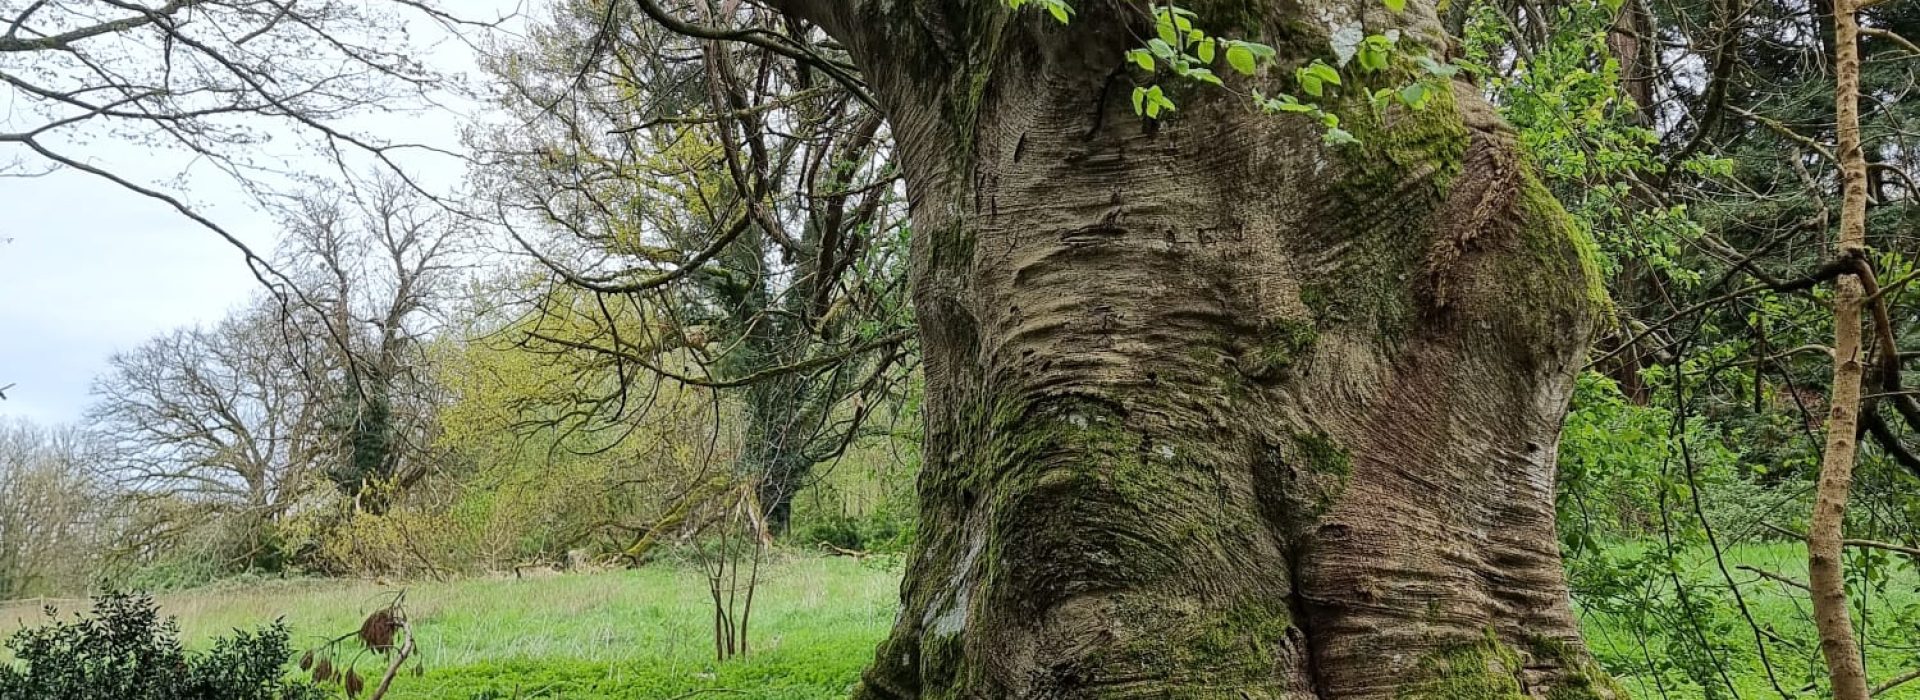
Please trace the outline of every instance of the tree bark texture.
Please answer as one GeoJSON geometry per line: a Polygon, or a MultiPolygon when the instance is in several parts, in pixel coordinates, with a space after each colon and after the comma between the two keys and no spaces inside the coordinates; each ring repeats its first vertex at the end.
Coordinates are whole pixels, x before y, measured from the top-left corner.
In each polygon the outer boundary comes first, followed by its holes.
{"type": "MultiPolygon", "coordinates": [[[[1835,328],[1834,365],[1825,442],[1808,535],[1808,579],[1822,654],[1826,662],[1833,696],[1837,700],[1867,700],[1869,692],[1864,666],[1853,632],[1845,584],[1843,561],[1844,520],[1856,454],[1863,369],[1861,312],[1865,296],[1859,274],[1844,274],[1837,278],[1833,301],[1835,328]]],[[[1834,37],[1837,155],[1842,187],[1841,221],[1836,256],[1855,259],[1866,271],[1865,224],[1867,197],[1867,173],[1859,128],[1860,66],[1856,0],[1834,0],[1834,37]]]]}
{"type": "MultiPolygon", "coordinates": [[[[1252,113],[1244,97],[1206,86],[1175,87],[1179,112],[1160,124],[1133,116],[1122,53],[1153,33],[1144,4],[1082,0],[1070,26],[993,1],[875,0],[810,13],[851,50],[890,119],[916,222],[914,296],[925,356],[927,429],[919,538],[902,585],[903,611],[855,695],[861,698],[1139,698],[1614,697],[1613,684],[1592,666],[1571,617],[1554,528],[1554,460],[1561,418],[1604,301],[1590,247],[1524,163],[1510,134],[1472,87],[1461,83],[1425,110],[1372,112],[1358,96],[1335,105],[1360,146],[1326,146],[1312,120],[1252,113]]],[[[1443,45],[1431,8],[1417,1],[1397,15],[1374,0],[1191,3],[1211,32],[1275,44],[1284,64],[1234,88],[1285,91],[1293,65],[1330,53],[1328,36],[1346,26],[1404,31],[1403,45],[1443,45]]]]}

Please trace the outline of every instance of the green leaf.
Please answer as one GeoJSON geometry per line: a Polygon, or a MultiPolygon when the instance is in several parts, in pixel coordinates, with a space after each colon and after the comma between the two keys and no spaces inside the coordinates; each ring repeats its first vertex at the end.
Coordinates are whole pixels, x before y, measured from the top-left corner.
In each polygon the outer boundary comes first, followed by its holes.
{"type": "Polygon", "coordinates": [[[1316,60],[1304,69],[1313,74],[1323,82],[1334,85],[1341,85],[1341,77],[1335,68],[1319,60],[1316,60]]]}
{"type": "Polygon", "coordinates": [[[1166,97],[1160,86],[1156,85],[1149,89],[1147,97],[1148,101],[1148,113],[1150,117],[1157,117],[1160,110],[1172,111],[1176,109],[1170,98],[1166,97]]]}
{"type": "Polygon", "coordinates": [[[1134,49],[1127,52],[1127,59],[1144,71],[1149,72],[1154,72],[1154,62],[1152,53],[1145,49],[1134,49]]]}
{"type": "Polygon", "coordinates": [[[1063,24],[1069,23],[1069,7],[1063,3],[1057,2],[1053,2],[1048,5],[1048,11],[1057,21],[1063,24]]]}
{"type": "Polygon", "coordinates": [[[1133,97],[1136,114],[1144,113],[1147,118],[1158,119],[1163,111],[1174,111],[1176,108],[1174,104],[1165,94],[1160,85],[1155,85],[1144,88],[1136,88],[1133,97]]]}
{"type": "Polygon", "coordinates": [[[1318,78],[1303,72],[1297,75],[1302,91],[1314,97],[1321,97],[1324,93],[1322,83],[1318,78]]]}
{"type": "Polygon", "coordinates": [[[1334,68],[1319,60],[1296,70],[1296,77],[1300,84],[1303,91],[1315,97],[1322,97],[1324,93],[1324,84],[1341,85],[1341,79],[1338,73],[1334,68]]]}
{"type": "Polygon", "coordinates": [[[1451,78],[1459,72],[1459,66],[1446,63],[1441,63],[1428,56],[1423,55],[1415,57],[1414,62],[1431,75],[1442,78],[1451,78]]]}
{"type": "Polygon", "coordinates": [[[1193,68],[1187,72],[1186,77],[1217,86],[1225,86],[1220,77],[1214,73],[1210,69],[1202,68],[1193,68]]]}
{"type": "Polygon", "coordinates": [[[1254,50],[1241,43],[1236,42],[1228,46],[1226,53],[1226,60],[1230,67],[1244,75],[1251,76],[1256,72],[1256,60],[1254,50]]]}
{"type": "Polygon", "coordinates": [[[1406,0],[1383,0],[1383,2],[1387,8],[1394,12],[1398,13],[1404,11],[1406,4],[1406,0]]]}
{"type": "Polygon", "coordinates": [[[1148,47],[1152,54],[1170,62],[1179,55],[1169,42],[1156,38],[1148,41],[1148,47]]]}
{"type": "Polygon", "coordinates": [[[1360,141],[1346,130],[1335,127],[1329,129],[1323,137],[1326,142],[1333,145],[1339,145],[1356,144],[1360,141]]]}
{"type": "Polygon", "coordinates": [[[1179,43],[1179,33],[1174,26],[1170,18],[1163,15],[1161,19],[1157,24],[1156,29],[1158,40],[1170,46],[1179,43]]]}
{"type": "Polygon", "coordinates": [[[1214,62],[1216,49],[1216,41],[1210,37],[1200,39],[1196,44],[1196,54],[1202,63],[1210,64],[1214,62]]]}
{"type": "Polygon", "coordinates": [[[1361,48],[1357,55],[1360,68],[1367,71],[1375,71],[1384,70],[1388,64],[1388,53],[1368,45],[1361,48]]]}
{"type": "Polygon", "coordinates": [[[1431,95],[1428,85],[1419,81],[1407,85],[1400,89],[1399,98],[1406,105],[1416,110],[1424,109],[1431,95]]]}

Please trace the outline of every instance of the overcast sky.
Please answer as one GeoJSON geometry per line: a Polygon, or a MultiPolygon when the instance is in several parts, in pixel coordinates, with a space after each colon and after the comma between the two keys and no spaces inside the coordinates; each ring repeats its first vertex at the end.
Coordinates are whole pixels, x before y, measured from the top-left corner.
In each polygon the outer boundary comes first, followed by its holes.
{"type": "MultiPolygon", "coordinates": [[[[32,178],[0,178],[0,388],[13,383],[0,405],[0,416],[55,423],[79,420],[89,402],[89,386],[114,352],[133,348],[150,337],[176,327],[213,322],[261,290],[239,251],[213,233],[161,204],[84,173],[63,171],[32,178]]],[[[175,153],[102,141],[84,151],[91,162],[148,183],[159,182],[184,169],[193,175],[173,191],[187,195],[197,208],[264,254],[273,249],[274,219],[254,206],[235,184],[175,153]]],[[[422,141],[453,147],[468,114],[439,111],[357,120],[354,131],[394,141],[422,141]]],[[[427,61],[444,71],[467,72],[474,68],[474,57],[457,42],[439,40],[427,61]]],[[[461,169],[451,163],[414,160],[408,167],[435,187],[453,187],[461,179],[461,169]]],[[[459,0],[457,10],[464,18],[490,18],[514,11],[519,0],[459,0]]],[[[414,37],[445,37],[436,24],[416,20],[414,37]]],[[[325,158],[313,157],[293,164],[319,172],[333,172],[325,158]]],[[[4,125],[11,95],[0,90],[0,125],[4,125]]],[[[19,152],[0,149],[0,160],[19,152]]]]}

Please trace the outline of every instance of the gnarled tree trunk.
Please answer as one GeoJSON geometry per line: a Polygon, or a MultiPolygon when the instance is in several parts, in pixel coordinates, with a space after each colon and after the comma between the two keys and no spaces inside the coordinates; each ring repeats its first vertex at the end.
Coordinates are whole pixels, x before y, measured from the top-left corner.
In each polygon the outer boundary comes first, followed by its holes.
{"type": "MultiPolygon", "coordinates": [[[[1070,26],[990,0],[785,3],[848,44],[891,121],[916,220],[914,296],[925,349],[927,433],[919,540],[902,587],[904,610],[856,694],[860,698],[1277,698],[1613,696],[1611,683],[1591,667],[1569,610],[1552,517],[1558,427],[1603,299],[1589,249],[1519,157],[1513,140],[1472,87],[1463,84],[1425,110],[1372,113],[1358,97],[1338,107],[1360,146],[1326,146],[1311,120],[1251,113],[1244,100],[1218,88],[1181,88],[1177,117],[1156,125],[1133,116],[1122,54],[1153,33],[1143,4],[1080,0],[1070,26]]],[[[1211,31],[1272,42],[1287,61],[1328,54],[1328,37],[1346,24],[1407,32],[1402,44],[1442,45],[1431,9],[1416,2],[1399,15],[1370,0],[1192,2],[1211,31]]],[[[1286,89],[1279,76],[1263,76],[1243,88],[1286,89]]]]}

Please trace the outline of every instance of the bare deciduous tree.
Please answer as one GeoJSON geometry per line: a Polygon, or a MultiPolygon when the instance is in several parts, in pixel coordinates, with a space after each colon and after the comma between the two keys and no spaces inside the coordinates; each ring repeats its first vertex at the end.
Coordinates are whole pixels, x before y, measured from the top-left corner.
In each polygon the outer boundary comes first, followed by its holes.
{"type": "Polygon", "coordinates": [[[65,593],[84,582],[109,524],[101,487],[88,471],[89,462],[97,457],[91,435],[73,428],[44,428],[22,421],[0,420],[0,601],[27,595],[65,593]]]}
{"type": "Polygon", "coordinates": [[[282,334],[282,318],[276,304],[260,303],[209,328],[178,329],[110,359],[111,371],[94,383],[98,400],[89,417],[114,436],[115,457],[106,472],[126,490],[141,498],[172,497],[216,512],[240,514],[265,520],[276,518],[308,482],[324,437],[318,432],[317,405],[305,394],[282,334]]]}
{"type": "Polygon", "coordinates": [[[393,166],[397,152],[428,146],[387,142],[356,133],[344,121],[369,110],[420,106],[441,83],[408,42],[405,9],[451,24],[460,21],[416,0],[364,3],[339,0],[167,0],[163,2],[94,2],[79,0],[10,0],[0,4],[0,87],[10,107],[0,126],[0,175],[27,175],[64,167],[84,172],[164,203],[218,233],[243,251],[264,281],[268,266],[233,235],[176,194],[119,167],[92,158],[83,144],[101,142],[169,148],[226,172],[243,188],[286,179],[284,152],[264,149],[266,142],[294,134],[312,138],[334,157],[353,151],[393,166]]]}

